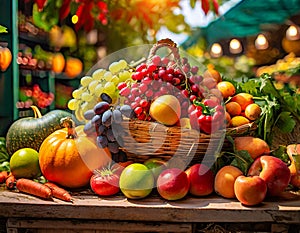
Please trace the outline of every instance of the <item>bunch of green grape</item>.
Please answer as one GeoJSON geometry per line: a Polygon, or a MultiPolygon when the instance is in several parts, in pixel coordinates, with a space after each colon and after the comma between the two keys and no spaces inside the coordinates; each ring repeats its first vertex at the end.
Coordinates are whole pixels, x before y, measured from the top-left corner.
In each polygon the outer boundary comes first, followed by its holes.
{"type": "Polygon", "coordinates": [[[76,118],[80,121],[85,121],[83,113],[90,109],[93,109],[97,102],[101,101],[100,94],[105,93],[111,97],[114,103],[119,97],[119,91],[117,87],[119,83],[123,82],[127,82],[131,80],[131,76],[133,71],[125,60],[121,59],[121,60],[114,62],[109,65],[108,70],[100,68],[96,70],[90,75],[83,76],[80,81],[80,87],[72,92],[72,96],[73,98],[69,100],[68,104],[68,108],[74,112],[76,118]]]}

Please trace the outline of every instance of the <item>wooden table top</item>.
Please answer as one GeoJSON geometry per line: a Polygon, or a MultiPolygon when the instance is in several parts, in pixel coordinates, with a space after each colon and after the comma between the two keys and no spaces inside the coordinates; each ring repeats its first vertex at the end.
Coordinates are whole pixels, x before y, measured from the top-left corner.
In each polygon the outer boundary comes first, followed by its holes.
{"type": "Polygon", "coordinates": [[[269,222],[296,224],[300,224],[300,195],[289,192],[279,198],[267,199],[259,205],[254,207],[250,207],[244,206],[236,200],[223,198],[216,195],[210,195],[206,197],[193,197],[189,196],[181,200],[175,201],[167,201],[154,194],[143,199],[135,200],[129,200],[124,195],[119,195],[105,198],[97,196],[90,192],[72,193],[74,199],[73,203],[65,202],[54,198],[53,200],[45,200],[29,195],[14,191],[0,190],[0,217],[7,218],[13,217],[20,218],[48,218],[71,219],[109,220],[139,221],[194,222],[269,222]]]}

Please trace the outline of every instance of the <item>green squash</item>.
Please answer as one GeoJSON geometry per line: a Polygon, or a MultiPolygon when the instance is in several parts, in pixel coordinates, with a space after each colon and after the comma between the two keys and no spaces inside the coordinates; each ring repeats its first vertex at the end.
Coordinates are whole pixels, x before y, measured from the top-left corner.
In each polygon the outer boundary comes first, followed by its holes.
{"type": "Polygon", "coordinates": [[[42,116],[39,110],[36,106],[31,106],[34,112],[34,117],[27,117],[21,118],[12,123],[8,130],[6,137],[6,145],[7,151],[10,156],[19,149],[24,148],[30,148],[34,149],[38,151],[41,144],[46,137],[55,131],[64,127],[60,123],[60,119],[66,117],[72,117],[72,114],[66,111],[62,110],[53,110],[49,112],[42,116]]]}

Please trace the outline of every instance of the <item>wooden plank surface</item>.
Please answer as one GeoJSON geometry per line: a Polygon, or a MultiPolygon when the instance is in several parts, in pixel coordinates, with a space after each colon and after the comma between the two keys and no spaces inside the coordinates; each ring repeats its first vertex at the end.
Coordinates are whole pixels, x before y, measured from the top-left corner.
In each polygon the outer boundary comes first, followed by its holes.
{"type": "Polygon", "coordinates": [[[35,220],[21,219],[9,218],[6,225],[8,229],[47,229],[48,231],[52,230],[52,232],[60,232],[60,230],[70,230],[75,229],[81,233],[84,231],[103,232],[103,231],[120,232],[125,230],[132,232],[143,232],[147,229],[147,232],[172,232],[177,233],[188,232],[192,232],[192,225],[187,223],[184,224],[180,223],[166,223],[158,222],[154,223],[144,222],[115,221],[110,221],[106,220],[102,221],[80,220],[53,220],[33,219],[35,220]]]}
{"type": "Polygon", "coordinates": [[[300,200],[299,195],[295,196],[290,195],[286,198],[278,198],[274,200],[266,200],[261,205],[253,207],[247,207],[235,200],[221,198],[217,196],[212,195],[208,197],[196,198],[190,196],[182,200],[176,201],[166,201],[155,195],[139,200],[128,200],[122,195],[105,198],[101,198],[95,195],[90,194],[74,196],[74,203],[69,203],[61,201],[57,199],[50,200],[45,200],[21,193],[9,191],[0,191],[0,217],[41,218],[76,219],[105,220],[144,221],[173,222],[271,222],[300,224],[300,200]]]}

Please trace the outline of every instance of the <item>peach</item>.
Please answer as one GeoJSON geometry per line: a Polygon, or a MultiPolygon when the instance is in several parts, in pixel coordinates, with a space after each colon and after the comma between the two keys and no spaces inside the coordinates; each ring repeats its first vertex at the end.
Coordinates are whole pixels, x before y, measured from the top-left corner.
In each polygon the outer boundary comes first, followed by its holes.
{"type": "Polygon", "coordinates": [[[265,181],[259,176],[252,176],[248,177],[243,175],[236,178],[234,185],[234,189],[236,197],[241,203],[248,206],[252,206],[260,204],[265,198],[267,193],[267,185],[265,181]]]}
{"type": "Polygon", "coordinates": [[[264,154],[269,154],[270,152],[270,148],[268,144],[262,139],[256,137],[250,136],[243,136],[239,137],[235,137],[234,142],[235,150],[239,151],[242,150],[246,150],[252,158],[253,159],[255,159],[260,156],[264,154]]]}
{"type": "Polygon", "coordinates": [[[149,112],[151,117],[158,122],[162,124],[170,126],[174,125],[179,121],[181,114],[181,108],[179,100],[174,96],[172,95],[163,95],[157,98],[151,103],[149,112]]]}
{"type": "Polygon", "coordinates": [[[228,198],[235,198],[234,185],[236,178],[244,174],[243,173],[239,168],[231,165],[227,165],[223,167],[216,173],[216,174],[214,182],[214,189],[217,194],[223,197],[228,198]]]}

